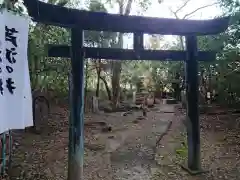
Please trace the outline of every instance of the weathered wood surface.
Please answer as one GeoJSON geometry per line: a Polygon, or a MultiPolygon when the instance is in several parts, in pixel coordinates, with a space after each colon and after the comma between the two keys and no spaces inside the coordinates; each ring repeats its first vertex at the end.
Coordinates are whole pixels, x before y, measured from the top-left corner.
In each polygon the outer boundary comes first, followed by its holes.
{"type": "Polygon", "coordinates": [[[80,25],[85,30],[108,31],[128,33],[133,32],[139,32],[152,34],[173,35],[192,35],[190,34],[202,35],[217,34],[225,31],[228,26],[230,17],[227,17],[210,20],[187,20],[177,19],[159,18],[149,17],[133,16],[129,16],[114,14],[110,14],[102,12],[91,12],[83,10],[72,9],[60,6],[50,4],[42,2],[38,0],[24,0],[24,5],[27,7],[29,15],[36,21],[48,24],[60,26],[65,27],[76,27],[76,25],[80,25]]]}
{"type": "MultiPolygon", "coordinates": [[[[135,50],[131,49],[106,48],[94,48],[84,47],[83,49],[85,56],[85,58],[103,59],[126,60],[144,60],[165,61],[184,61],[186,58],[186,53],[185,51],[165,50],[140,50],[136,52],[135,50]]],[[[64,45],[48,45],[48,56],[51,57],[63,57],[70,58],[70,46],[64,45]]],[[[216,52],[200,51],[198,53],[198,57],[197,57],[199,61],[211,61],[215,60],[215,58],[216,52]]]]}

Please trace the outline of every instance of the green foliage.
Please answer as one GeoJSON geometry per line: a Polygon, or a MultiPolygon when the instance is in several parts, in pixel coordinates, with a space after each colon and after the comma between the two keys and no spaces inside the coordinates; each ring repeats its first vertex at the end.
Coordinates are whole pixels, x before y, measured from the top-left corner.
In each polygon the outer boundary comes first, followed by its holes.
{"type": "Polygon", "coordinates": [[[218,99],[220,103],[231,105],[235,104],[239,104],[240,91],[240,87],[238,83],[240,77],[239,75],[240,65],[239,67],[240,51],[240,4],[238,0],[220,0],[220,2],[224,11],[224,16],[229,15],[233,18],[231,18],[230,26],[226,32],[220,35],[211,38],[204,44],[208,44],[208,49],[218,50],[218,56],[216,61],[201,67],[207,71],[208,69],[207,75],[211,74],[212,83],[211,85],[217,90],[219,94],[218,99]]]}
{"type": "Polygon", "coordinates": [[[25,14],[23,13],[24,11],[24,7],[22,3],[20,2],[16,2],[9,0],[3,0],[2,5],[0,2],[0,10],[6,9],[12,11],[13,13],[20,14],[25,14]]]}
{"type": "MultiPolygon", "coordinates": [[[[240,8],[239,1],[235,0],[219,0],[224,11],[225,15],[232,15],[231,25],[227,31],[219,35],[200,37],[198,39],[198,45],[200,50],[213,50],[218,52],[217,60],[210,63],[199,63],[199,71],[206,84],[199,84],[207,89],[211,88],[216,90],[219,94],[219,102],[224,102],[226,105],[226,99],[230,99],[229,91],[232,91],[234,95],[234,101],[230,101],[237,104],[240,98],[240,86],[238,85],[240,70],[240,65],[239,61],[240,57],[240,8]]],[[[29,65],[31,74],[32,88],[52,89],[61,94],[66,94],[68,90],[68,75],[70,67],[70,60],[62,58],[46,58],[46,44],[70,44],[70,34],[69,30],[40,24],[31,24],[29,39],[29,65]]],[[[175,77],[178,71],[183,79],[184,75],[184,62],[161,62],[139,61],[133,61],[129,60],[119,64],[120,72],[120,87],[132,91],[135,89],[140,76],[147,76],[153,80],[153,89],[162,91],[164,86],[170,86],[175,77]]],[[[116,66],[115,61],[108,61],[102,60],[100,65],[97,60],[91,58],[85,68],[88,88],[92,90],[96,89],[97,79],[97,68],[101,66],[101,78],[105,79],[107,83],[100,81],[100,91],[105,90],[106,83],[111,90],[111,82],[116,66]]],[[[142,13],[148,8],[151,2],[150,0],[126,1],[122,1],[110,0],[106,2],[98,0],[89,0],[87,8],[92,11],[96,11],[107,12],[107,6],[112,5],[120,9],[117,13],[130,14],[132,2],[136,7],[142,13]]],[[[85,45],[93,47],[122,47],[121,34],[114,32],[101,32],[85,31],[85,45]]],[[[174,44],[164,44],[162,36],[153,35],[148,42],[148,48],[155,49],[165,48],[164,49],[178,50],[182,49],[182,44],[179,40],[174,44]]],[[[76,1],[58,0],[48,0],[49,3],[56,4],[62,6],[76,6],[76,1]]],[[[22,8],[18,9],[23,12],[22,8]]]]}
{"type": "MultiPolygon", "coordinates": [[[[50,89],[54,90],[60,94],[66,94],[68,90],[68,74],[70,66],[70,62],[68,59],[58,58],[47,58],[47,51],[46,44],[69,44],[70,34],[68,30],[62,28],[50,26],[38,23],[36,24],[31,24],[30,29],[28,54],[29,60],[30,76],[32,85],[32,89],[50,89]]],[[[52,0],[48,2],[51,3],[63,6],[67,4],[67,1],[61,0],[62,1],[52,0]]]]}
{"type": "Polygon", "coordinates": [[[184,133],[180,136],[182,136],[182,141],[180,147],[175,150],[175,151],[177,155],[177,158],[178,156],[181,160],[185,160],[187,158],[188,154],[187,138],[187,137],[186,133],[184,133]]]}

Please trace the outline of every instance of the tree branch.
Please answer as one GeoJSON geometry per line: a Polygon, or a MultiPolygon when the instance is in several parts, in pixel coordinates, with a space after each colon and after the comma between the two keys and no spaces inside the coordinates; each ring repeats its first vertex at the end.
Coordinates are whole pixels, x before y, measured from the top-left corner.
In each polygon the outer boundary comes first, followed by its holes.
{"type": "MultiPolygon", "coordinates": [[[[187,14],[185,14],[183,18],[180,18],[182,19],[186,19],[190,16],[197,12],[198,11],[208,7],[210,7],[214,5],[218,4],[220,3],[217,2],[210,4],[203,6],[202,6],[187,14]]],[[[186,0],[182,6],[180,7],[175,11],[173,11],[169,6],[169,9],[173,15],[174,15],[176,19],[180,19],[179,17],[178,14],[185,6],[186,8],[186,5],[192,0],[186,0]]]]}
{"type": "MultiPolygon", "coordinates": [[[[205,8],[218,4],[217,2],[215,3],[210,4],[200,7],[189,13],[184,15],[184,17],[182,18],[179,17],[178,14],[183,8],[187,6],[187,4],[192,0],[186,0],[183,4],[183,5],[179,7],[176,11],[173,11],[171,7],[169,7],[169,9],[173,15],[174,15],[176,19],[186,19],[190,16],[191,18],[191,14],[192,15],[198,11],[205,8]]],[[[183,37],[180,37],[180,42],[182,50],[184,50],[184,46],[183,37]]]]}
{"type": "Polygon", "coordinates": [[[177,11],[173,11],[171,7],[169,7],[169,9],[173,15],[174,15],[176,19],[180,19],[177,14],[177,11]]]}
{"type": "Polygon", "coordinates": [[[174,13],[176,14],[180,11],[186,6],[187,6],[187,4],[192,0],[186,0],[183,5],[178,8],[174,13]]]}
{"type": "Polygon", "coordinates": [[[129,15],[131,10],[131,5],[132,7],[133,0],[128,0],[125,11],[124,15],[129,15]]]}
{"type": "Polygon", "coordinates": [[[218,4],[218,2],[216,2],[214,3],[200,7],[189,13],[185,15],[182,19],[185,19],[189,16],[197,12],[198,11],[208,7],[210,7],[214,5],[218,4]]]}
{"type": "Polygon", "coordinates": [[[64,5],[65,7],[68,3],[68,0],[61,0],[56,3],[56,4],[63,7],[64,5]]]}
{"type": "Polygon", "coordinates": [[[225,74],[223,77],[225,77],[225,78],[235,72],[238,72],[240,69],[240,67],[238,67],[233,70],[225,74]]]}

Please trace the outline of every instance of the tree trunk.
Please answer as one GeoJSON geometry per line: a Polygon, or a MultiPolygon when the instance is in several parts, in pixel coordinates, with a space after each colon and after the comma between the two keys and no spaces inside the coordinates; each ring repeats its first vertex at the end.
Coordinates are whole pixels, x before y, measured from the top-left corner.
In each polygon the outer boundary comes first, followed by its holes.
{"type": "MultiPolygon", "coordinates": [[[[121,61],[114,61],[112,71],[113,71],[112,78],[112,98],[113,106],[116,107],[118,106],[120,97],[120,86],[121,68],[122,66],[121,61]]],[[[129,15],[132,7],[133,0],[128,0],[126,6],[125,11],[124,8],[124,2],[125,1],[122,0],[118,1],[119,9],[119,14],[124,15],[129,15]]],[[[123,48],[123,33],[119,33],[118,38],[117,48],[123,48]]]]}
{"type": "Polygon", "coordinates": [[[97,71],[97,82],[96,93],[96,97],[99,97],[100,81],[100,77],[101,71],[100,65],[101,63],[101,59],[99,59],[97,65],[97,69],[96,67],[97,71]]]}
{"type": "MultiPolygon", "coordinates": [[[[121,68],[122,66],[121,61],[114,61],[113,63],[113,67],[112,71],[113,69],[112,80],[112,96],[113,106],[116,107],[119,105],[120,93],[120,82],[121,72],[121,68]]],[[[123,34],[121,33],[119,33],[119,38],[118,47],[121,48],[123,47],[123,34]]]]}
{"type": "Polygon", "coordinates": [[[85,77],[85,81],[84,94],[85,92],[84,97],[84,102],[87,102],[87,97],[88,93],[87,95],[88,89],[88,59],[86,62],[86,66],[85,77]]]}
{"type": "Polygon", "coordinates": [[[120,93],[120,84],[121,68],[121,62],[117,62],[119,61],[113,63],[113,68],[112,83],[112,96],[113,106],[116,107],[117,107],[119,103],[120,93]]]}
{"type": "Polygon", "coordinates": [[[104,77],[100,76],[101,81],[102,80],[104,84],[108,95],[108,99],[111,101],[112,100],[111,91],[109,87],[108,86],[106,79],[104,77]]]}

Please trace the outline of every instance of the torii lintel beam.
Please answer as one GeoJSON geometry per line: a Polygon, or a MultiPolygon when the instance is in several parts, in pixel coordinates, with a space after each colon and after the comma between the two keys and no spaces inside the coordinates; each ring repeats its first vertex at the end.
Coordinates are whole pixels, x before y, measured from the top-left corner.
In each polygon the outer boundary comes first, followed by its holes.
{"type": "MultiPolygon", "coordinates": [[[[106,48],[98,48],[84,47],[83,49],[84,57],[87,58],[99,59],[120,60],[145,60],[166,61],[182,61],[186,60],[187,52],[185,51],[162,50],[140,50],[136,51],[132,49],[128,49],[106,48]]],[[[48,45],[48,56],[51,57],[61,57],[70,58],[70,48],[72,47],[65,45],[48,45]]],[[[197,59],[200,61],[211,61],[215,60],[216,54],[216,52],[200,51],[198,53],[197,59]]]]}
{"type": "Polygon", "coordinates": [[[29,15],[37,22],[41,22],[47,24],[59,26],[72,28],[78,26],[84,30],[105,31],[120,32],[124,33],[139,32],[150,34],[175,35],[183,35],[181,36],[190,35],[204,35],[217,34],[222,32],[226,30],[228,26],[230,17],[227,17],[209,20],[183,20],[179,19],[157,18],[152,17],[130,16],[112,14],[101,12],[93,12],[68,8],[50,4],[42,2],[38,0],[24,0],[24,3],[28,10],[29,15]]]}

